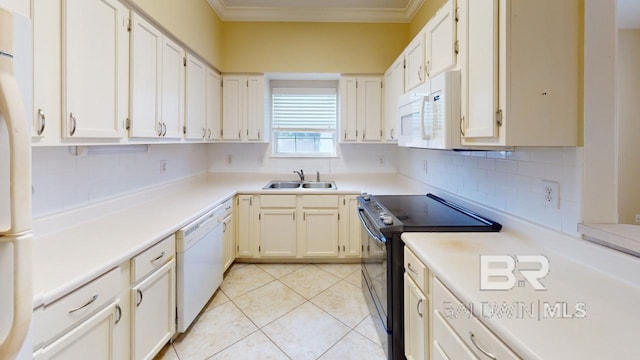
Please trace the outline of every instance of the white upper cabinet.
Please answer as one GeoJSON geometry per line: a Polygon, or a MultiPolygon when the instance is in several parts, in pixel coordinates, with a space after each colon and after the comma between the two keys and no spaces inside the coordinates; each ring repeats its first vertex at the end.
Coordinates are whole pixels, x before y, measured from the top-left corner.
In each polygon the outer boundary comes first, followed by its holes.
{"type": "Polygon", "coordinates": [[[40,144],[45,145],[59,142],[61,129],[62,99],[60,90],[61,86],[61,5],[60,0],[34,0],[33,5],[33,99],[32,128],[33,144],[40,144]]]}
{"type": "Polygon", "coordinates": [[[576,146],[578,141],[578,121],[579,55],[580,29],[579,24],[580,0],[559,1],[545,0],[532,2],[507,0],[459,0],[459,24],[460,58],[462,74],[462,145],[467,147],[538,146],[576,146]]]}
{"type": "Polygon", "coordinates": [[[129,41],[128,30],[129,10],[116,0],[63,0],[63,97],[64,107],[63,135],[67,137],[88,138],[119,138],[123,136],[123,128],[128,112],[129,41]]]}
{"type": "Polygon", "coordinates": [[[404,94],[404,54],[401,54],[386,72],[384,76],[384,106],[385,110],[384,127],[384,139],[388,142],[396,142],[400,133],[398,128],[399,122],[398,97],[404,94]]]}
{"type": "Polygon", "coordinates": [[[456,45],[457,37],[456,0],[449,0],[444,6],[437,11],[433,18],[430,19],[426,26],[425,53],[425,59],[426,77],[431,78],[440,73],[456,66],[456,45]]]}
{"type": "Polygon", "coordinates": [[[263,75],[223,75],[222,98],[222,139],[232,141],[254,141],[261,142],[265,141],[264,91],[265,83],[263,75]]]}
{"type": "Polygon", "coordinates": [[[185,111],[185,68],[184,61],[186,56],[184,49],[165,36],[162,42],[161,103],[161,112],[162,138],[179,139],[183,137],[183,131],[185,111]]]}
{"type": "Polygon", "coordinates": [[[423,30],[411,41],[404,51],[404,55],[406,63],[405,72],[405,91],[408,91],[421,84],[426,80],[425,71],[425,32],[423,30]]]}
{"type": "Polygon", "coordinates": [[[161,60],[163,36],[161,32],[135,13],[131,13],[131,93],[129,127],[130,137],[153,137],[160,136],[164,133],[160,117],[161,103],[160,98],[161,82],[161,71],[162,65],[161,60]]]}
{"type": "Polygon", "coordinates": [[[379,142],[382,138],[383,88],[383,78],[380,76],[341,76],[340,81],[340,98],[341,116],[340,120],[342,136],[340,138],[342,142],[379,142]]]}
{"type": "Polygon", "coordinates": [[[212,69],[207,69],[206,86],[206,130],[207,128],[206,140],[212,141],[215,140],[219,140],[221,136],[221,78],[219,74],[212,69]]]}
{"type": "Polygon", "coordinates": [[[205,101],[206,95],[206,74],[207,68],[205,64],[190,54],[186,55],[186,97],[185,120],[185,138],[190,140],[203,139],[206,137],[205,121],[206,105],[205,101]]]}

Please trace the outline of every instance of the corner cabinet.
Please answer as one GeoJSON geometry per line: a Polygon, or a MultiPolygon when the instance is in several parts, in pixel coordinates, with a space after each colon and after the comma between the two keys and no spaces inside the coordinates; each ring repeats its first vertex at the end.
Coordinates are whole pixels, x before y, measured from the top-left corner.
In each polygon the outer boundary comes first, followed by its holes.
{"type": "Polygon", "coordinates": [[[117,0],[62,0],[63,50],[63,136],[78,138],[121,138],[124,134],[123,129],[128,114],[129,42],[128,30],[129,10],[117,0]]]}
{"type": "Polygon", "coordinates": [[[459,0],[459,34],[462,77],[462,115],[461,119],[462,145],[466,147],[542,146],[576,146],[578,142],[579,84],[579,55],[580,29],[579,24],[580,0],[555,1],[545,0],[532,2],[508,0],[459,0]]]}
{"type": "Polygon", "coordinates": [[[222,80],[222,120],[221,139],[227,141],[243,141],[264,142],[266,137],[265,134],[265,122],[264,105],[265,83],[263,75],[223,75],[222,80]]]}
{"type": "Polygon", "coordinates": [[[404,54],[401,54],[385,73],[384,78],[384,106],[385,110],[384,115],[384,139],[388,142],[397,142],[400,133],[399,124],[399,120],[398,97],[404,94],[404,85],[405,63],[404,54]]]}
{"type": "Polygon", "coordinates": [[[221,136],[221,113],[222,115],[221,106],[221,89],[222,83],[220,74],[219,74],[210,68],[207,70],[206,81],[206,141],[213,141],[220,140],[221,136]]]}
{"type": "Polygon", "coordinates": [[[188,53],[186,59],[186,75],[185,116],[184,135],[186,140],[203,140],[206,136],[205,121],[206,105],[205,101],[206,95],[206,76],[207,68],[203,62],[188,53]]]}
{"type": "Polygon", "coordinates": [[[344,143],[353,142],[380,142],[383,136],[382,132],[383,96],[383,77],[379,76],[345,76],[340,77],[340,137],[340,141],[344,143]]]}
{"type": "Polygon", "coordinates": [[[223,267],[225,271],[232,265],[236,257],[236,232],[234,212],[232,208],[233,204],[233,198],[224,204],[226,214],[223,220],[223,267]]]}

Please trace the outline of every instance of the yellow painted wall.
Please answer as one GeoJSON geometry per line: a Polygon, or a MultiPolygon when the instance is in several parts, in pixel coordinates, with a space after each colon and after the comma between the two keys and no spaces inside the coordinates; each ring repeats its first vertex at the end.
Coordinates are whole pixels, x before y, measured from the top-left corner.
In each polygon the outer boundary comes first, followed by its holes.
{"type": "Polygon", "coordinates": [[[222,71],[227,72],[304,72],[327,73],[383,73],[397,56],[402,52],[408,41],[408,24],[374,23],[309,23],[287,22],[223,22],[223,62],[222,71]]]}
{"type": "Polygon", "coordinates": [[[425,0],[422,6],[414,16],[412,20],[409,25],[409,33],[408,38],[413,39],[416,35],[433,16],[439,8],[441,8],[448,0],[425,0]]]}
{"type": "Polygon", "coordinates": [[[221,70],[223,55],[221,51],[222,37],[222,22],[206,0],[129,0],[140,8],[212,65],[221,70]]]}

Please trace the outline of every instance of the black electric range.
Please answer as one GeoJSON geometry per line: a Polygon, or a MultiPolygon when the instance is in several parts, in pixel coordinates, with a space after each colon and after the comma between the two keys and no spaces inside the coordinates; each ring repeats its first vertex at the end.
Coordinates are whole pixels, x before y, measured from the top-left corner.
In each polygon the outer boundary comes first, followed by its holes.
{"type": "Polygon", "coordinates": [[[399,360],[404,359],[404,328],[403,307],[404,301],[403,284],[404,244],[400,237],[403,232],[496,232],[501,230],[501,225],[432,194],[422,195],[390,195],[376,196],[364,194],[358,198],[360,219],[364,230],[362,240],[363,247],[362,262],[363,291],[379,335],[388,359],[399,360]]]}

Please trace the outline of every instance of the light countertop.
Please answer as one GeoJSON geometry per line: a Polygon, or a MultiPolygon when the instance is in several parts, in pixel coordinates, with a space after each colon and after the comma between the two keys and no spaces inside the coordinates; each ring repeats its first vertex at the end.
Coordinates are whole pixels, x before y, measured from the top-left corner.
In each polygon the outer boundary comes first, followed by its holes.
{"type": "Polygon", "coordinates": [[[205,174],[170,184],[156,187],[106,202],[34,220],[34,249],[33,254],[34,308],[52,302],[129,259],[236,194],[359,194],[363,192],[397,194],[419,194],[425,191],[423,185],[400,175],[392,174],[323,175],[321,180],[333,180],[337,183],[338,190],[261,190],[269,180],[294,180],[293,175],[205,174]]]}
{"type": "MultiPolygon", "coordinates": [[[[637,343],[640,332],[640,281],[630,282],[596,268],[599,261],[612,261],[608,258],[598,259],[597,254],[589,258],[587,263],[555,252],[535,241],[507,231],[497,233],[405,233],[402,237],[406,244],[445,285],[465,304],[473,303],[474,314],[524,359],[640,359],[640,348],[637,343]],[[549,259],[550,271],[541,281],[547,289],[542,291],[535,290],[527,284],[523,287],[517,286],[510,290],[480,290],[480,255],[544,255],[549,259]],[[516,303],[526,304],[528,310],[533,306],[533,316],[525,314],[500,317],[490,310],[492,305],[505,303],[509,305],[516,303]],[[558,303],[566,304],[566,311],[553,317],[544,311],[545,302],[551,305],[558,303]],[[582,314],[576,307],[584,307],[586,317],[579,318],[582,314]]],[[[618,258],[630,272],[640,273],[640,261],[621,253],[618,258]]],[[[576,239],[572,246],[590,246],[576,239]]]]}

